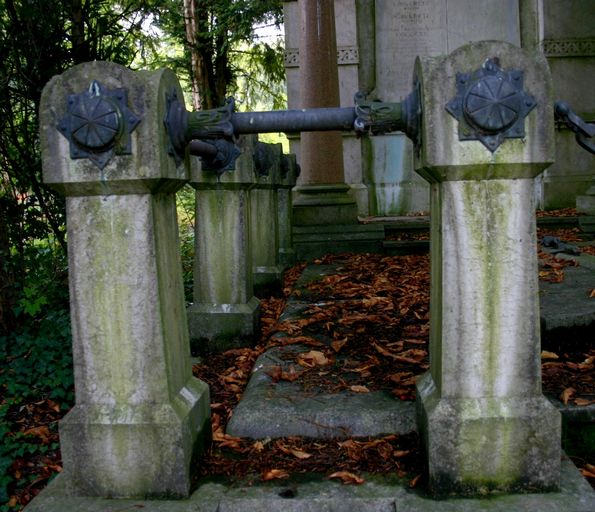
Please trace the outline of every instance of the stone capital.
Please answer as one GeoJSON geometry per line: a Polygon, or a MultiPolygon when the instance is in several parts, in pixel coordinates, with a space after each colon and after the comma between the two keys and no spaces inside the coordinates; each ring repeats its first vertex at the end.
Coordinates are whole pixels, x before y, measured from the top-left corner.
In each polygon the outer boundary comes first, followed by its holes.
{"type": "MultiPolygon", "coordinates": [[[[418,58],[415,67],[415,80],[419,82],[422,109],[421,144],[415,156],[415,170],[429,182],[472,180],[534,178],[554,161],[554,131],[552,82],[547,62],[541,53],[533,54],[508,43],[492,41],[483,41],[462,46],[447,56],[418,58]],[[464,75],[473,75],[485,65],[488,59],[493,59],[506,74],[518,70],[526,98],[531,97],[535,105],[518,126],[524,129],[524,138],[504,138],[499,146],[491,152],[480,140],[459,140],[459,121],[447,111],[447,106],[459,92],[457,79],[464,75]]],[[[489,77],[492,82],[498,81],[493,77],[489,77]]]]}
{"type": "Polygon", "coordinates": [[[52,79],[43,91],[40,109],[40,131],[44,182],[66,195],[77,196],[147,193],[177,190],[188,180],[186,165],[177,163],[168,152],[169,141],[163,120],[165,116],[168,96],[174,93],[180,98],[184,97],[176,77],[170,70],[135,72],[114,63],[97,61],[78,65],[52,79]],[[102,168],[91,158],[79,157],[90,152],[91,156],[106,154],[103,138],[99,137],[88,139],[89,149],[77,134],[90,132],[97,126],[118,131],[117,114],[106,120],[115,122],[105,127],[106,119],[103,113],[97,110],[101,105],[89,105],[85,116],[72,111],[71,102],[93,88],[101,101],[104,97],[102,91],[121,91],[125,98],[117,100],[128,103],[120,107],[139,121],[132,130],[127,130],[129,154],[120,154],[116,151],[106,159],[102,168]],[[72,144],[68,136],[80,144],[72,144]],[[68,126],[64,126],[65,121],[73,120],[68,126]]]}

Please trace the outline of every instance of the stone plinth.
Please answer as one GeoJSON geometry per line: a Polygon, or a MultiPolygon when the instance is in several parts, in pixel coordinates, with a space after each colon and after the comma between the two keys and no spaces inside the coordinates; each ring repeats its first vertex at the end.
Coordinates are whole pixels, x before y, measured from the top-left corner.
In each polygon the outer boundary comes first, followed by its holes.
{"type": "Polygon", "coordinates": [[[282,156],[281,167],[281,180],[277,188],[278,232],[278,243],[279,245],[278,258],[279,265],[285,268],[291,266],[295,261],[295,252],[293,247],[292,228],[292,189],[295,185],[299,172],[299,168],[296,161],[295,155],[291,154],[282,156]]]}
{"type": "Polygon", "coordinates": [[[71,494],[79,496],[122,497],[184,497],[189,495],[192,459],[210,433],[208,385],[191,376],[174,192],[187,181],[186,165],[177,166],[167,152],[167,138],[163,124],[167,94],[175,90],[179,98],[183,97],[175,75],[166,71],[135,73],[113,63],[95,62],[78,66],[51,80],[43,92],[40,113],[44,181],[66,194],[69,257],[69,273],[76,404],[60,423],[60,438],[65,480],[71,494]],[[118,100],[130,110],[124,113],[130,128],[130,113],[141,119],[137,127],[120,132],[130,137],[130,154],[110,157],[102,168],[88,159],[71,159],[82,147],[69,148],[69,141],[58,131],[74,102],[72,96],[89,90],[96,91],[90,108],[78,110],[72,121],[73,136],[97,148],[90,152],[97,156],[104,150],[93,136],[110,138],[110,132],[97,128],[117,121],[107,111],[118,100]],[[102,93],[112,89],[116,100],[104,98],[92,81],[99,81],[102,93]]]}
{"type": "Polygon", "coordinates": [[[579,223],[582,230],[588,233],[595,233],[595,184],[586,191],[585,195],[577,196],[576,199],[576,205],[577,211],[586,215],[579,217],[579,223]]]}
{"type": "Polygon", "coordinates": [[[415,169],[431,183],[431,306],[430,371],[418,381],[418,422],[427,453],[430,490],[435,494],[482,494],[494,492],[555,490],[558,486],[560,466],[560,415],[541,393],[539,315],[533,179],[553,161],[553,139],[552,86],[547,64],[542,56],[530,55],[508,43],[484,42],[463,46],[447,57],[418,59],[415,72],[421,82],[422,114],[421,148],[416,157],[415,169]],[[537,104],[524,120],[525,138],[505,139],[493,153],[478,140],[459,141],[457,120],[445,110],[446,105],[457,93],[457,73],[472,73],[481,68],[487,58],[497,59],[502,70],[522,70],[524,89],[537,104]]]}
{"type": "MultiPolygon", "coordinates": [[[[278,188],[281,183],[282,149],[281,144],[267,144],[258,142],[254,154],[254,175],[255,185],[250,194],[250,206],[251,210],[250,227],[251,249],[255,292],[258,297],[264,297],[281,289],[282,285],[283,269],[279,262],[279,229],[280,223],[278,197],[278,188]]],[[[283,228],[287,230],[286,223],[283,228]]]]}
{"type": "Polygon", "coordinates": [[[255,177],[253,156],[257,137],[241,137],[239,143],[242,153],[236,161],[234,170],[217,175],[214,171],[202,171],[198,160],[193,161],[191,183],[196,190],[195,256],[194,273],[194,302],[188,309],[189,328],[193,349],[199,352],[218,350],[251,343],[258,324],[259,302],[254,295],[250,235],[250,206],[249,191],[255,184],[255,177]]]}

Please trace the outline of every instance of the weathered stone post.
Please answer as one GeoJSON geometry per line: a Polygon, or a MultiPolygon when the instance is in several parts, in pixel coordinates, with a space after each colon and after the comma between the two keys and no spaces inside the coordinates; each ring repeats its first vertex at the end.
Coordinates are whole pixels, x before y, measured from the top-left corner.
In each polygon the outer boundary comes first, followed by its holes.
{"type": "Polygon", "coordinates": [[[290,154],[286,155],[282,155],[281,168],[281,180],[277,189],[278,233],[278,241],[279,245],[278,262],[283,269],[290,266],[295,262],[295,251],[293,247],[293,243],[292,228],[293,224],[292,207],[292,190],[296,183],[297,177],[299,174],[299,168],[297,164],[295,155],[290,154]]]}
{"type": "Polygon", "coordinates": [[[416,74],[420,82],[422,109],[421,148],[416,157],[416,169],[431,183],[431,302],[430,371],[418,381],[418,421],[427,452],[431,490],[436,494],[475,494],[522,490],[552,490],[558,487],[560,464],[560,415],[541,393],[539,310],[533,189],[533,179],[554,160],[552,86],[546,59],[506,43],[484,42],[463,46],[445,58],[425,58],[416,62],[416,74]]]}
{"type": "Polygon", "coordinates": [[[257,296],[262,297],[280,289],[282,285],[283,269],[278,262],[279,249],[278,188],[281,182],[281,170],[282,148],[280,144],[268,144],[257,142],[254,154],[255,187],[250,191],[250,203],[251,211],[250,230],[254,286],[257,296]]]}
{"type": "Polygon", "coordinates": [[[210,431],[208,385],[192,377],[181,275],[174,192],[187,181],[187,168],[168,155],[164,120],[167,98],[171,93],[183,97],[175,75],[168,71],[134,72],[114,63],[94,62],[77,66],[50,81],[44,90],[41,103],[41,135],[44,181],[66,194],[71,307],[76,405],[59,424],[65,480],[73,495],[113,497],[183,497],[189,495],[191,458],[210,431]]]}
{"type": "Polygon", "coordinates": [[[242,153],[237,159],[233,170],[218,174],[213,171],[201,170],[198,164],[192,168],[191,184],[196,190],[195,258],[194,271],[194,302],[188,310],[190,336],[194,347],[200,350],[222,350],[251,341],[257,328],[260,308],[258,299],[254,296],[252,258],[250,236],[250,203],[249,192],[256,183],[253,158],[257,136],[240,137],[239,143],[242,153]]]}

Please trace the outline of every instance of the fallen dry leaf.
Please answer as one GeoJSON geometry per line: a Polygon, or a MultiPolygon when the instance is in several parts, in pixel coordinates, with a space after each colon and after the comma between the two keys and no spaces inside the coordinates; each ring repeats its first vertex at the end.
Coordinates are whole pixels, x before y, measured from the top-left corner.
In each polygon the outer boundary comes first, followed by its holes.
{"type": "Polygon", "coordinates": [[[334,340],[331,342],[331,346],[335,352],[339,352],[343,346],[347,343],[348,339],[346,336],[345,338],[334,340]]]}
{"type": "Polygon", "coordinates": [[[339,479],[345,484],[354,484],[358,485],[364,483],[365,481],[364,479],[358,476],[353,473],[345,471],[339,471],[330,475],[329,478],[332,479],[334,478],[339,479]]]}
{"type": "Polygon", "coordinates": [[[566,388],[560,395],[560,400],[565,404],[563,405],[567,405],[569,400],[573,396],[576,391],[574,388],[570,387],[566,388]]]}
{"type": "Polygon", "coordinates": [[[419,474],[409,481],[409,487],[412,488],[416,487],[422,475],[420,474],[419,474]]]}
{"type": "Polygon", "coordinates": [[[289,477],[289,473],[287,471],[279,469],[273,469],[264,473],[263,473],[261,477],[263,481],[268,481],[276,479],[285,479],[289,477]]]}
{"type": "Polygon", "coordinates": [[[312,454],[294,448],[290,448],[290,453],[294,456],[299,459],[307,459],[313,456],[312,455],[312,454]]]}
{"type": "Polygon", "coordinates": [[[591,291],[589,295],[590,298],[595,298],[595,288],[592,290],[591,291]]]}
{"type": "Polygon", "coordinates": [[[593,404],[595,404],[595,400],[590,400],[579,398],[577,398],[573,400],[573,403],[578,406],[585,406],[593,404]]]}
{"type": "Polygon", "coordinates": [[[559,359],[559,357],[558,355],[554,353],[549,351],[543,350],[541,353],[541,358],[542,360],[547,359],[559,359]]]}
{"type": "Polygon", "coordinates": [[[43,444],[47,444],[49,440],[50,434],[49,430],[47,426],[40,426],[38,427],[34,427],[29,429],[24,432],[24,435],[31,435],[40,438],[43,444]]]}
{"type": "Polygon", "coordinates": [[[297,362],[301,365],[310,368],[316,366],[324,366],[329,364],[330,360],[326,357],[324,353],[316,350],[312,350],[306,353],[299,354],[297,358],[297,362]]]}
{"type": "Polygon", "coordinates": [[[365,386],[361,385],[353,385],[349,388],[352,392],[357,393],[369,393],[370,390],[365,386]]]}

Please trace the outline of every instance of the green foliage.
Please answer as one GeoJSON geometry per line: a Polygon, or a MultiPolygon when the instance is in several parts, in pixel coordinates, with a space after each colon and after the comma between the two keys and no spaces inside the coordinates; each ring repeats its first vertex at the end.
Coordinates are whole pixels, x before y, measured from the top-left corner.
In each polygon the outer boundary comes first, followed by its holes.
{"type": "MultiPolygon", "coordinates": [[[[0,337],[0,360],[5,361],[0,370],[0,511],[9,510],[8,506],[1,506],[8,498],[7,487],[15,484],[8,470],[17,458],[41,454],[58,447],[40,444],[38,439],[19,432],[20,425],[14,422],[19,418],[19,412],[29,404],[49,399],[60,405],[63,410],[70,408],[74,401],[71,339],[68,303],[68,287],[65,255],[59,246],[39,242],[25,249],[23,266],[26,270],[23,288],[14,312],[19,326],[8,334],[0,337]]],[[[22,486],[27,482],[19,482],[22,486]]]]}
{"type": "Polygon", "coordinates": [[[155,23],[167,40],[167,47],[180,48],[184,51],[169,52],[154,59],[155,65],[166,65],[174,70],[192,89],[194,107],[211,108],[222,105],[227,95],[237,93],[240,86],[247,97],[268,95],[275,86],[284,83],[284,69],[282,65],[282,46],[258,43],[254,27],[259,24],[274,24],[279,26],[282,21],[282,0],[168,0],[155,19],[155,23]],[[245,79],[254,76],[256,70],[258,79],[245,79]],[[253,63],[249,70],[244,65],[253,63]],[[243,75],[244,81],[238,81],[243,75]]]}
{"type": "Polygon", "coordinates": [[[195,190],[188,185],[179,190],[176,196],[178,218],[182,274],[185,297],[187,303],[193,302],[193,275],[194,253],[195,202],[195,190]]]}

